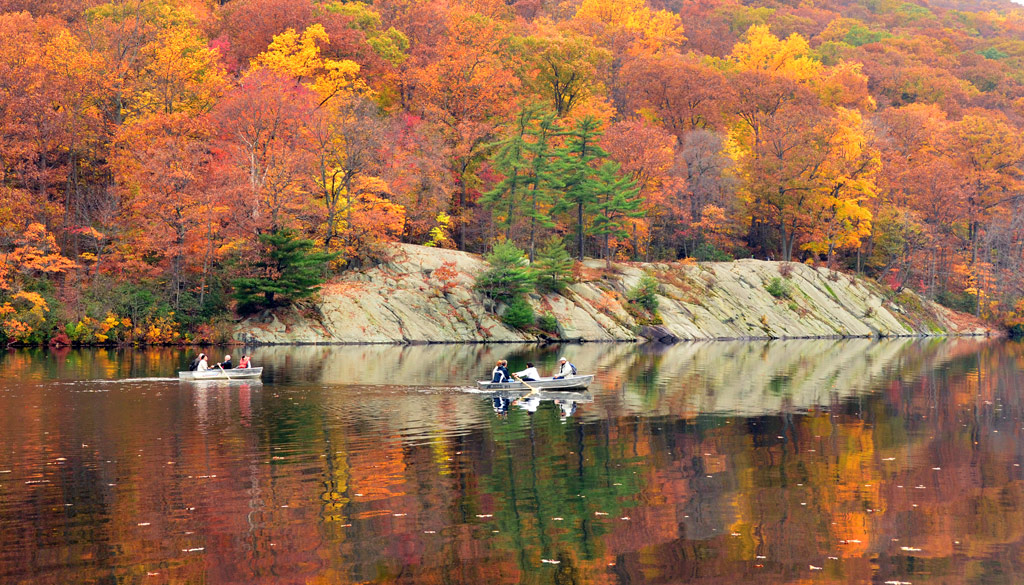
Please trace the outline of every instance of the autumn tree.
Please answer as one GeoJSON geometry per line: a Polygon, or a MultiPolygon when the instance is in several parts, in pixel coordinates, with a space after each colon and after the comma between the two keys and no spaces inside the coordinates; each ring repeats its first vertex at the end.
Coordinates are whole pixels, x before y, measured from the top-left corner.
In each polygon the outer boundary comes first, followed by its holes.
{"type": "Polygon", "coordinates": [[[638,189],[644,218],[630,221],[630,242],[635,258],[639,258],[642,251],[648,253],[654,240],[664,242],[685,224],[684,212],[686,187],[684,174],[685,166],[680,164],[676,150],[677,138],[664,128],[642,119],[627,119],[610,125],[601,140],[602,147],[609,153],[610,158],[620,164],[622,173],[632,179],[638,189]]]}
{"type": "Polygon", "coordinates": [[[210,152],[212,133],[208,120],[193,118],[183,114],[154,115],[144,121],[126,126],[121,130],[113,163],[121,196],[121,213],[127,224],[139,227],[123,237],[124,248],[119,261],[133,266],[135,274],[144,274],[145,266],[155,259],[166,259],[170,265],[170,292],[175,310],[180,309],[182,296],[187,287],[186,271],[188,257],[202,262],[202,271],[205,278],[212,258],[206,257],[210,249],[201,245],[202,229],[210,214],[226,215],[226,209],[215,210],[204,204],[209,186],[205,181],[212,159],[210,152]]]}
{"type": "Polygon", "coordinates": [[[453,219],[458,247],[465,250],[467,240],[467,227],[481,181],[479,173],[503,124],[515,107],[515,97],[520,82],[504,57],[504,25],[492,18],[472,13],[460,7],[452,9],[446,22],[448,36],[435,58],[418,66],[412,73],[415,86],[413,99],[417,110],[437,126],[449,149],[448,163],[457,188],[448,213],[453,219]]]}
{"type": "Polygon", "coordinates": [[[306,188],[308,178],[312,175],[312,162],[309,152],[307,127],[310,115],[319,99],[315,94],[288,78],[269,70],[260,70],[247,77],[240,86],[225,96],[213,113],[219,132],[219,144],[224,162],[223,171],[231,174],[239,202],[234,217],[250,226],[251,233],[276,230],[291,225],[300,217],[310,214],[311,199],[306,188]]]}
{"type": "Polygon", "coordinates": [[[737,75],[738,96],[737,120],[730,137],[733,158],[737,160],[743,184],[741,190],[752,216],[750,240],[766,245],[764,227],[774,228],[781,258],[790,261],[797,242],[807,242],[820,221],[831,218],[831,229],[843,232],[822,237],[834,241],[838,238],[846,245],[859,246],[859,234],[864,233],[870,213],[860,209],[863,201],[874,194],[873,173],[876,167],[872,153],[866,148],[861,116],[857,111],[822,103],[815,84],[822,76],[822,65],[810,57],[807,42],[795,34],[784,40],[773,37],[766,27],[752,26],[744,41],[735,46],[732,58],[740,71],[737,75]]]}
{"type": "Polygon", "coordinates": [[[365,180],[376,175],[380,166],[379,155],[383,140],[384,126],[375,105],[363,97],[353,95],[336,99],[313,112],[310,116],[308,149],[315,162],[314,185],[324,207],[325,221],[323,236],[325,246],[330,249],[338,237],[343,235],[345,219],[351,215],[355,203],[360,195],[358,188],[366,184],[365,180]]]}
{"type": "Polygon", "coordinates": [[[603,91],[602,74],[611,61],[611,53],[605,49],[595,46],[590,38],[570,32],[553,29],[547,29],[536,35],[515,39],[513,49],[520,57],[519,73],[524,85],[549,103],[557,117],[564,117],[592,93],[603,91]]]}
{"type": "Polygon", "coordinates": [[[627,62],[621,72],[622,88],[627,106],[633,111],[654,117],[671,132],[681,139],[686,132],[698,129],[717,129],[722,127],[724,115],[732,109],[733,91],[720,71],[700,63],[693,57],[684,56],[675,52],[657,55],[641,55],[627,62]]]}
{"type": "Polygon", "coordinates": [[[423,243],[432,239],[430,234],[433,229],[440,226],[440,217],[446,218],[442,230],[451,235],[452,223],[447,211],[455,188],[446,163],[447,150],[443,137],[421,118],[409,115],[403,115],[392,119],[388,125],[382,147],[382,177],[390,187],[394,201],[405,209],[405,222],[401,232],[403,241],[414,243],[423,243]]]}

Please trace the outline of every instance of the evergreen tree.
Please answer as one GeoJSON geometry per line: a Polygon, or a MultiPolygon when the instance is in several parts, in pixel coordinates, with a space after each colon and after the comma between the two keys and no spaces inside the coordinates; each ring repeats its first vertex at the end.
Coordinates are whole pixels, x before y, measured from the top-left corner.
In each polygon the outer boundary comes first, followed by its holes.
{"type": "Polygon", "coordinates": [[[554,198],[554,193],[564,187],[558,174],[555,170],[552,159],[555,154],[550,145],[550,139],[558,134],[558,127],[554,113],[548,113],[541,117],[531,133],[535,140],[527,147],[532,155],[532,170],[534,178],[529,191],[529,204],[525,210],[525,214],[530,220],[528,256],[532,263],[535,257],[535,245],[538,229],[549,229],[555,226],[548,209],[554,198]]]}
{"type": "Polygon", "coordinates": [[[629,234],[623,227],[627,218],[641,217],[644,213],[640,210],[641,200],[639,196],[640,190],[633,179],[619,174],[621,167],[618,163],[607,162],[598,169],[594,182],[595,201],[587,208],[594,218],[589,234],[602,238],[602,254],[607,261],[610,257],[609,244],[610,237],[622,238],[629,234]]]}
{"type": "Polygon", "coordinates": [[[338,257],[338,253],[314,252],[314,241],[302,238],[292,229],[280,229],[259,235],[259,240],[262,247],[260,260],[254,264],[258,276],[236,279],[231,282],[235,289],[234,295],[242,310],[258,306],[271,307],[286,304],[310,296],[316,292],[323,281],[328,262],[338,257]]]}
{"type": "Polygon", "coordinates": [[[560,238],[552,235],[538,252],[536,261],[532,263],[531,267],[536,277],[537,288],[542,291],[561,292],[573,280],[572,276],[573,260],[565,248],[560,238]]]}
{"type": "Polygon", "coordinates": [[[507,303],[533,289],[534,285],[534,276],[527,266],[523,251],[510,242],[506,241],[493,246],[492,252],[484,257],[492,267],[477,277],[475,288],[492,298],[507,303]]]}
{"type": "Polygon", "coordinates": [[[549,228],[555,225],[542,207],[550,200],[550,192],[558,186],[558,178],[550,171],[552,152],[549,142],[551,136],[558,132],[553,114],[544,114],[541,106],[527,106],[518,114],[515,134],[499,143],[491,165],[506,177],[481,197],[480,203],[498,216],[497,226],[505,230],[505,240],[512,240],[512,229],[515,223],[524,218],[529,219],[529,259],[533,260],[535,235],[538,228],[549,228]]]}
{"type": "Polygon", "coordinates": [[[584,212],[596,201],[597,195],[594,162],[607,157],[608,153],[598,145],[598,140],[601,135],[600,122],[592,116],[587,116],[577,122],[573,129],[562,134],[567,137],[566,146],[557,152],[558,158],[553,169],[560,174],[564,190],[562,199],[555,205],[554,211],[559,213],[574,210],[576,217],[576,229],[577,259],[582,261],[584,256],[584,237],[585,233],[584,212]]]}
{"type": "Polygon", "coordinates": [[[482,206],[489,208],[498,215],[496,225],[505,231],[505,239],[511,242],[511,228],[520,214],[516,213],[523,207],[529,185],[535,181],[531,175],[527,136],[530,127],[536,120],[537,109],[533,107],[525,107],[519,113],[516,119],[515,133],[497,144],[498,148],[491,162],[493,167],[506,177],[491,190],[482,195],[479,202],[482,206]]]}

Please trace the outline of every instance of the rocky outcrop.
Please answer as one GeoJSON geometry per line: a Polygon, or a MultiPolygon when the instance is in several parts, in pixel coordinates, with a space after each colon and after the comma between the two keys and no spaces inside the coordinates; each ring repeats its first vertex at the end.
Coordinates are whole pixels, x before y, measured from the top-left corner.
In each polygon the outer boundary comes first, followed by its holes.
{"type": "MultiPolygon", "coordinates": [[[[580,280],[561,295],[531,295],[529,301],[538,315],[547,313],[557,318],[559,339],[584,341],[687,340],[834,337],[883,337],[943,335],[986,335],[993,332],[983,323],[925,300],[908,291],[898,295],[869,280],[801,264],[742,260],[722,263],[662,263],[656,264],[587,262],[580,267],[580,280]],[[658,310],[654,316],[631,308],[625,295],[646,273],[659,280],[658,310]]],[[[373,268],[346,274],[324,286],[319,303],[305,303],[284,311],[265,312],[240,323],[235,338],[246,343],[424,343],[537,341],[547,336],[538,330],[514,330],[501,322],[502,308],[473,290],[474,278],[488,266],[478,255],[411,245],[397,245],[390,260],[373,268]]]]}

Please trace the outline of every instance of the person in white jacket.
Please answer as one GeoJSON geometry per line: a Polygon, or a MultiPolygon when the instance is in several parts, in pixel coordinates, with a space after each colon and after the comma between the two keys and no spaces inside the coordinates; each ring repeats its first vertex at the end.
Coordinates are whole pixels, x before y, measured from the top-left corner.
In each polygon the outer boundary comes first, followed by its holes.
{"type": "Polygon", "coordinates": [[[561,357],[559,361],[559,367],[553,378],[558,379],[566,378],[574,376],[576,372],[575,366],[569,362],[565,357],[561,357]]]}
{"type": "Polygon", "coordinates": [[[530,381],[537,381],[541,377],[538,371],[532,362],[527,362],[527,368],[519,372],[515,372],[513,376],[521,380],[529,382],[530,381]]]}

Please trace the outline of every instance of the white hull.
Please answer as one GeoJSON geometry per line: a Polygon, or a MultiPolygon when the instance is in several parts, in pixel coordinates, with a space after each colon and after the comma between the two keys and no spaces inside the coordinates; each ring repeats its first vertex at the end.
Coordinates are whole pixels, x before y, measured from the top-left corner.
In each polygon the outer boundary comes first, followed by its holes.
{"type": "Polygon", "coordinates": [[[501,383],[495,383],[488,381],[477,381],[478,388],[485,390],[498,391],[502,390],[517,391],[547,390],[554,391],[585,390],[593,380],[594,375],[583,375],[557,379],[545,378],[537,381],[525,382],[514,381],[501,383]]]}
{"type": "Polygon", "coordinates": [[[260,379],[263,371],[263,367],[257,367],[253,368],[246,368],[222,370],[219,368],[202,371],[179,371],[178,376],[180,380],[200,381],[207,380],[245,380],[260,379]]]}

